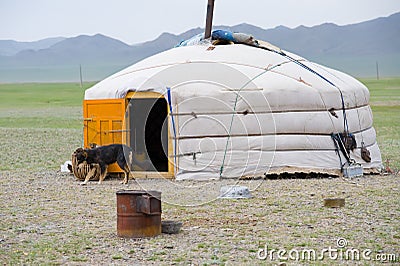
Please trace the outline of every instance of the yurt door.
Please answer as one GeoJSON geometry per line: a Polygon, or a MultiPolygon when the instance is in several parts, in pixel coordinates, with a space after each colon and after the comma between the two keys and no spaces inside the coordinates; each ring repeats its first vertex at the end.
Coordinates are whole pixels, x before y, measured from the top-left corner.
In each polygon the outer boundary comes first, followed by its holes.
{"type": "Polygon", "coordinates": [[[107,99],[103,100],[85,100],[83,104],[84,128],[84,145],[85,147],[105,145],[115,143],[122,143],[123,129],[123,119],[125,111],[124,101],[121,99],[107,99]]]}
{"type": "Polygon", "coordinates": [[[129,128],[129,134],[127,143],[134,149],[135,153],[132,167],[134,172],[146,172],[146,175],[153,173],[169,173],[169,168],[168,153],[169,149],[168,126],[168,106],[164,97],[146,97],[146,94],[135,93],[134,97],[129,99],[128,112],[128,116],[127,120],[129,128]]]}
{"type": "MultiPolygon", "coordinates": [[[[83,105],[84,127],[84,146],[85,148],[110,144],[115,143],[123,143],[123,136],[125,131],[123,128],[123,122],[125,111],[125,103],[123,99],[103,99],[99,100],[84,100],[83,105]]],[[[122,171],[116,163],[108,166],[108,173],[121,173],[122,171]]]]}

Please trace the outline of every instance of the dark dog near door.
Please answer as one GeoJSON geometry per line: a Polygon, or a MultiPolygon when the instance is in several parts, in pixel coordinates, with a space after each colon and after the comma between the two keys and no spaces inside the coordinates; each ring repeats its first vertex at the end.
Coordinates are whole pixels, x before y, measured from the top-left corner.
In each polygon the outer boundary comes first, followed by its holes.
{"type": "MultiPolygon", "coordinates": [[[[133,153],[132,149],[126,145],[120,144],[110,144],[112,145],[100,146],[95,148],[89,149],[78,149],[76,152],[76,156],[78,164],[85,162],[90,165],[97,164],[100,166],[100,171],[99,184],[103,181],[107,173],[107,169],[109,165],[116,162],[123,171],[125,175],[124,179],[122,183],[127,184],[129,179],[130,171],[130,165],[132,165],[133,153]]],[[[91,177],[89,173],[85,179],[86,180],[80,184],[84,185],[87,184],[91,177]]]]}

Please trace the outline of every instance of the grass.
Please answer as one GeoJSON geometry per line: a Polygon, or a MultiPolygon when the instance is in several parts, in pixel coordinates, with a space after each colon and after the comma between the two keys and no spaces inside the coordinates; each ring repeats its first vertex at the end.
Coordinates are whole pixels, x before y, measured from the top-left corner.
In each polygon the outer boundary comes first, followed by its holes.
{"type": "Polygon", "coordinates": [[[82,127],[82,104],[84,91],[94,83],[85,83],[82,89],[79,84],[73,83],[28,83],[26,84],[0,84],[0,127],[9,128],[73,128],[77,129],[82,127]]]}
{"type": "Polygon", "coordinates": [[[83,124],[82,119],[82,103],[85,90],[94,83],[84,83],[82,89],[78,83],[30,83],[28,84],[0,84],[0,148],[2,152],[0,156],[0,170],[31,169],[57,169],[64,159],[70,158],[71,151],[82,145],[83,124]],[[44,157],[43,153],[48,154],[48,157],[44,157]],[[60,138],[64,140],[59,142],[60,138]]]}
{"type": "Polygon", "coordinates": [[[370,94],[370,104],[373,112],[374,122],[374,126],[377,133],[377,141],[380,147],[382,155],[382,159],[385,164],[387,160],[389,160],[391,168],[400,169],[400,78],[389,78],[380,80],[372,79],[362,79],[361,82],[365,84],[369,88],[370,94]]]}
{"type": "Polygon", "coordinates": [[[81,105],[83,100],[84,92],[87,88],[93,85],[93,83],[84,83],[82,89],[78,83],[17,83],[13,84],[0,84],[0,98],[2,99],[0,108],[9,109],[16,109],[27,108],[32,109],[54,107],[61,107],[72,106],[76,107],[81,105]]]}
{"type": "Polygon", "coordinates": [[[385,106],[390,105],[400,105],[400,78],[387,78],[379,80],[373,79],[361,79],[360,81],[365,84],[368,88],[370,92],[370,103],[374,106],[381,105],[385,106]]]}

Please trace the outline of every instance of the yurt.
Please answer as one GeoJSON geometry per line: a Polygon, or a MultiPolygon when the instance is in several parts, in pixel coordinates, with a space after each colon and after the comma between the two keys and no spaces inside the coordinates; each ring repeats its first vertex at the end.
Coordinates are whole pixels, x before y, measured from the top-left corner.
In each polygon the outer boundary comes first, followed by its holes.
{"type": "MultiPolygon", "coordinates": [[[[283,173],[320,173],[337,175],[348,174],[352,171],[375,172],[380,170],[382,165],[380,151],[377,145],[372,113],[369,104],[369,91],[364,85],[349,75],[312,62],[246,34],[217,30],[212,32],[212,38],[206,40],[200,35],[184,42],[171,49],[147,58],[105,79],[85,91],[84,100],[84,143],[86,147],[114,143],[123,143],[133,148],[135,160],[132,170],[135,177],[165,177],[181,179],[203,180],[225,178],[250,178],[283,173]]],[[[113,166],[110,171],[119,172],[118,166],[113,166]]]]}

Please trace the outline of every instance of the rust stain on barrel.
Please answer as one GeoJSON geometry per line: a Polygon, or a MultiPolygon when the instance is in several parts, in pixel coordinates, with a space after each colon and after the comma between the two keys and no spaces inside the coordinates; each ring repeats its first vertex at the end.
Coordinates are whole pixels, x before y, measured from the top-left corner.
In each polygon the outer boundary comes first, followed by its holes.
{"type": "Polygon", "coordinates": [[[161,192],[155,191],[125,190],[116,191],[117,199],[117,232],[118,236],[123,237],[139,238],[142,237],[152,237],[161,234],[161,192]]]}

